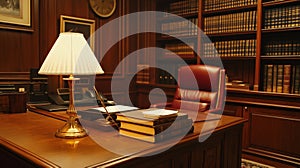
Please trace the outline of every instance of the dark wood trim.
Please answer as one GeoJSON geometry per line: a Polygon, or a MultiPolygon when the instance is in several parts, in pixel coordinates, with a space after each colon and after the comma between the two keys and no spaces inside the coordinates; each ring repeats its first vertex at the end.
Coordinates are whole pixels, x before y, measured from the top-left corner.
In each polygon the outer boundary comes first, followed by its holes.
{"type": "MultiPolygon", "coordinates": [[[[279,161],[291,164],[295,164],[293,165],[298,166],[300,165],[300,159],[295,157],[291,157],[286,155],[282,155],[274,152],[269,152],[265,150],[261,150],[256,148],[252,148],[250,147],[247,149],[242,149],[243,153],[247,154],[251,154],[251,155],[263,157],[271,159],[274,159],[275,161],[279,161]]],[[[287,164],[286,166],[288,166],[287,164]]]]}
{"type": "Polygon", "coordinates": [[[287,109],[300,110],[300,107],[298,106],[290,106],[284,105],[286,106],[275,104],[267,103],[251,102],[247,101],[243,101],[233,100],[227,99],[226,102],[233,103],[241,104],[246,105],[258,106],[273,107],[285,109],[287,109]]]}
{"type": "Polygon", "coordinates": [[[2,81],[7,82],[22,81],[29,81],[30,79],[30,75],[29,77],[30,73],[28,72],[0,72],[0,82],[2,81]]]}

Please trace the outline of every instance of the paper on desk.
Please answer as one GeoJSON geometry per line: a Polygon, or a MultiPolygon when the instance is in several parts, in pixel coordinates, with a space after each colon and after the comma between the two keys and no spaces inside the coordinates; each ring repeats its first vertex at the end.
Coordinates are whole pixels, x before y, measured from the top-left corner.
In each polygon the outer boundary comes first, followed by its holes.
{"type": "MultiPolygon", "coordinates": [[[[120,112],[128,111],[133,110],[139,109],[136,107],[131,106],[119,105],[115,105],[113,106],[107,106],[106,108],[109,113],[120,112]]],[[[99,107],[95,108],[92,108],[92,110],[96,110],[102,112],[106,112],[104,108],[105,107],[99,107]]]]}
{"type": "Polygon", "coordinates": [[[143,111],[144,117],[151,118],[163,118],[168,117],[177,116],[178,112],[179,111],[174,110],[160,109],[148,109],[147,111],[143,111]]]}

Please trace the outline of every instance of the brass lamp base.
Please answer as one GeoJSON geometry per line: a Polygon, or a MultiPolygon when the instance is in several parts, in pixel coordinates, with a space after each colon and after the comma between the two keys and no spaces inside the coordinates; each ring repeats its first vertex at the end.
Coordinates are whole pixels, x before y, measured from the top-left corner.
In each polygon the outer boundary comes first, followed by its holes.
{"type": "Polygon", "coordinates": [[[64,80],[67,80],[69,85],[70,95],[69,99],[70,101],[68,109],[66,112],[69,117],[67,121],[63,127],[57,130],[55,136],[61,138],[67,138],[71,139],[84,137],[87,136],[87,132],[82,126],[79,122],[78,119],[77,112],[74,105],[74,80],[79,80],[79,78],[74,78],[73,75],[70,75],[69,78],[64,78],[64,80]]]}
{"type": "Polygon", "coordinates": [[[75,138],[79,138],[87,136],[87,132],[76,119],[77,118],[71,117],[70,117],[62,128],[58,129],[56,133],[55,134],[56,137],[63,138],[67,138],[71,139],[75,138]]]}

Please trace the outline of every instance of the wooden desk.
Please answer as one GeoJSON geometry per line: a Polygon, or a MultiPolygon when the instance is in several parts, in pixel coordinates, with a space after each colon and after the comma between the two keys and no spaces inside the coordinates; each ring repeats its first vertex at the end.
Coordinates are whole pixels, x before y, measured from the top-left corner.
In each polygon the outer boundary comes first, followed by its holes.
{"type": "MultiPolygon", "coordinates": [[[[128,167],[163,167],[195,167],[199,168],[204,167],[213,167],[236,168],[240,167],[242,129],[244,120],[237,117],[223,116],[212,134],[206,141],[199,143],[198,136],[203,126],[203,122],[195,123],[195,129],[194,133],[188,135],[171,148],[163,152],[160,151],[170,147],[169,145],[172,141],[166,141],[155,144],[145,142],[121,136],[116,132],[110,132],[100,131],[92,128],[88,128],[90,133],[99,137],[103,137],[107,140],[118,142],[110,146],[110,149],[121,152],[122,154],[112,152],[99,145],[89,136],[84,138],[72,140],[56,138],[53,133],[64,124],[62,113],[58,113],[52,118],[50,113],[44,113],[50,116],[41,115],[43,114],[27,111],[29,112],[16,114],[0,114],[0,164],[10,167],[20,167],[21,164],[25,167],[32,167],[36,166],[43,167],[128,167]]],[[[213,130],[206,129],[202,135],[203,137],[213,130]]],[[[210,121],[211,123],[216,121],[210,121]]]]}

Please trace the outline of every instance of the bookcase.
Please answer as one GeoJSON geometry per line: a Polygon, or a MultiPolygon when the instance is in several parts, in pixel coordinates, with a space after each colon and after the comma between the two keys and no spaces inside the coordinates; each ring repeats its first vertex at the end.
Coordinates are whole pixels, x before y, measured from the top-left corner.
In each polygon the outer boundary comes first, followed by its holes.
{"type": "Polygon", "coordinates": [[[262,13],[261,18],[262,20],[260,34],[261,32],[261,52],[260,57],[261,61],[260,82],[260,90],[268,92],[295,94],[299,94],[300,92],[299,88],[300,62],[300,41],[299,37],[300,33],[300,1],[262,1],[262,13]]]}
{"type": "Polygon", "coordinates": [[[188,20],[198,26],[207,35],[211,42],[207,43],[202,41],[196,29],[192,30],[189,27],[190,22],[175,21],[172,17],[167,15],[157,21],[158,27],[163,32],[167,33],[156,35],[156,45],[171,52],[164,52],[156,53],[156,64],[160,67],[166,67],[169,72],[160,69],[155,71],[155,84],[170,86],[176,86],[176,81],[174,75],[181,64],[174,59],[174,55],[181,57],[188,64],[203,64],[201,59],[215,59],[220,56],[226,72],[229,82],[236,81],[247,85],[246,90],[252,90],[276,93],[299,94],[300,72],[300,39],[298,38],[300,34],[300,5],[299,0],[195,0],[186,0],[182,1],[174,0],[163,1],[156,1],[157,10],[178,15],[188,20]],[[187,45],[179,40],[167,35],[176,35],[191,41],[187,45]],[[202,54],[200,59],[194,51],[202,54]]]}

